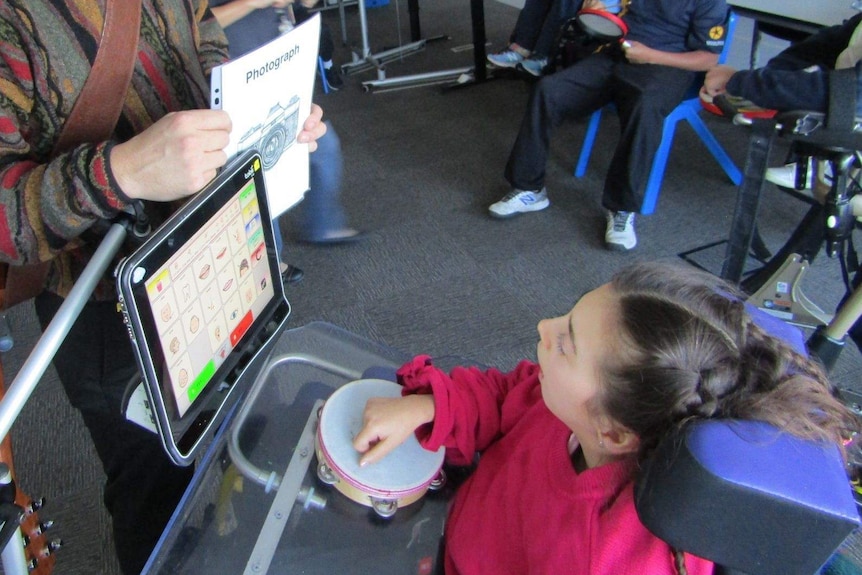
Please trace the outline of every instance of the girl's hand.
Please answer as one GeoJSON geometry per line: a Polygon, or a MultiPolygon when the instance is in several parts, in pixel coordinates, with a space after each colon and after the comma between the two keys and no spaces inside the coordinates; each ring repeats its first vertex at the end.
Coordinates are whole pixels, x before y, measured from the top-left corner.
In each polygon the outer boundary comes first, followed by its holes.
{"type": "Polygon", "coordinates": [[[730,66],[724,65],[718,65],[708,69],[704,82],[703,91],[708,95],[712,97],[716,96],[725,92],[727,83],[736,70],[730,66]]]}
{"type": "Polygon", "coordinates": [[[370,398],[366,404],[364,412],[364,428],[354,437],[353,446],[358,452],[363,454],[360,460],[360,467],[379,461],[406,440],[419,426],[433,421],[435,409],[433,395],[409,395],[397,398],[370,398]]]}

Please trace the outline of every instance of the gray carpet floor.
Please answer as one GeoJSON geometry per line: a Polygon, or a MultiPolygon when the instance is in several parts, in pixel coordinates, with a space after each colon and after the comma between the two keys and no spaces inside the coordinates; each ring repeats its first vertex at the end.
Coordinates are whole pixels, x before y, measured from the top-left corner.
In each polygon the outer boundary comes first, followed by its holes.
{"type": "MultiPolygon", "coordinates": [[[[501,174],[524,109],[530,84],[512,77],[445,92],[435,86],[381,93],[365,93],[360,82],[376,78],[374,71],[346,77],[344,90],[317,98],[341,137],[345,158],[344,202],[354,225],[368,231],[363,243],[325,248],[292,243],[287,215],[288,261],[305,269],[306,279],[288,289],[294,327],[320,319],[408,353],[456,354],[508,369],[520,359],[534,356],[537,320],[566,312],[580,294],[608,280],[617,269],[639,259],[675,259],[679,253],[727,236],[736,190],[689,128],[677,132],[656,214],[638,219],[639,249],[629,254],[612,253],[603,248],[604,218],[600,203],[602,182],[617,135],[616,118],[607,113],[586,178],[574,179],[572,172],[585,128],[579,121],[555,131],[548,174],[551,208],[503,222],[487,217],[486,207],[508,191],[501,174]]],[[[101,506],[102,471],[80,418],[69,406],[52,370],[47,372],[12,431],[19,479],[25,491],[49,499],[42,516],[55,520],[54,533],[65,541],[54,572],[60,575],[118,574],[110,535],[110,520],[101,506]]],[[[472,65],[468,3],[444,1],[421,4],[422,36],[435,39],[420,52],[386,65],[387,78],[472,65]]],[[[804,211],[804,205],[767,185],[760,227],[769,247],[778,248],[804,211]]],[[[408,41],[406,3],[385,5],[368,11],[369,35],[373,52],[408,41]]],[[[843,291],[837,262],[822,256],[815,261],[802,286],[807,295],[826,310],[833,310],[843,291]]],[[[24,304],[8,314],[17,345],[2,357],[7,384],[11,381],[39,334],[31,305],[24,304]]],[[[496,2],[486,2],[486,25],[491,51],[504,45],[518,10],[496,2]]],[[[740,167],[744,161],[748,131],[718,118],[707,118],[710,127],[740,167]]],[[[862,357],[851,344],[842,355],[832,377],[838,386],[862,392],[862,357]]],[[[717,273],[723,254],[720,250],[698,254],[703,266],[717,273]]],[[[359,43],[358,17],[348,8],[348,37],[359,43]]],[[[337,11],[327,11],[323,18],[340,38],[337,11]]],[[[350,61],[349,48],[338,46],[339,62],[350,61]]],[[[778,163],[784,154],[780,144],[774,155],[778,163]]]]}

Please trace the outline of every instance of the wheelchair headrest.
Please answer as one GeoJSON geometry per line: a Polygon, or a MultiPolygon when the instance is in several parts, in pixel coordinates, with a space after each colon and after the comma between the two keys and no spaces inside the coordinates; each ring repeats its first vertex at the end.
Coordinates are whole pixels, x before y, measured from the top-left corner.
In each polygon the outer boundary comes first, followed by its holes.
{"type": "Polygon", "coordinates": [[[843,462],[837,447],[800,439],[782,432],[762,421],[709,420],[690,424],[663,442],[642,470],[635,487],[635,505],[641,521],[650,531],[673,547],[708,559],[721,566],[757,575],[813,574],[826,562],[835,550],[860,523],[843,462]]]}

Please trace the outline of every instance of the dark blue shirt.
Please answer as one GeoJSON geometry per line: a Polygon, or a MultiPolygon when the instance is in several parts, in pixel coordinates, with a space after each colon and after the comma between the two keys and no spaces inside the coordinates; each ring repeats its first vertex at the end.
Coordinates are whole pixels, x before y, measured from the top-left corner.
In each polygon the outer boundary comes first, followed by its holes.
{"type": "Polygon", "coordinates": [[[726,35],[725,25],[728,13],[728,8],[724,0],[632,0],[622,14],[623,19],[629,28],[627,39],[639,42],[651,48],[662,51],[678,53],[700,50],[718,53],[723,49],[726,35]]]}

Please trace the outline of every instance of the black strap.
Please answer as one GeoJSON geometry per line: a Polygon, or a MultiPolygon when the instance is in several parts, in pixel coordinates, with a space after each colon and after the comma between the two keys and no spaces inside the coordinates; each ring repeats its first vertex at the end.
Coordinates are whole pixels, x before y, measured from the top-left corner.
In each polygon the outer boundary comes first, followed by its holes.
{"type": "Polygon", "coordinates": [[[851,133],[854,128],[856,100],[856,79],[855,68],[849,68],[838,70],[832,70],[829,74],[829,104],[826,121],[827,130],[851,133]]]}
{"type": "Polygon", "coordinates": [[[752,121],[752,133],[750,137],[743,181],[738,190],[735,208],[721,273],[722,278],[736,284],[741,281],[745,265],[755,234],[757,217],[769,154],[776,131],[774,119],[760,119],[752,121]]]}

